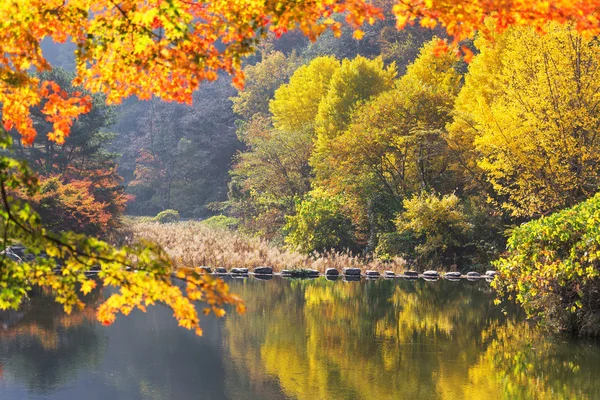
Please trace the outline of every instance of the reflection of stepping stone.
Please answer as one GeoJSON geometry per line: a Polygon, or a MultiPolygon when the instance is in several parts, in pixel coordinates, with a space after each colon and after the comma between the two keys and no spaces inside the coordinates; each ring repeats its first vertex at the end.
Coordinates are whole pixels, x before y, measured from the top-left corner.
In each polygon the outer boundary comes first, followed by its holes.
{"type": "Polygon", "coordinates": [[[419,272],[410,270],[411,271],[404,271],[403,276],[404,278],[413,279],[419,278],[418,277],[418,273],[419,272]]]}
{"type": "Polygon", "coordinates": [[[235,279],[246,279],[248,278],[248,274],[232,274],[231,277],[235,279]]]}
{"type": "Polygon", "coordinates": [[[260,267],[258,267],[254,268],[254,274],[259,275],[271,275],[273,272],[273,268],[264,266],[260,267]]]}
{"type": "Polygon", "coordinates": [[[367,270],[365,273],[366,277],[369,278],[378,278],[380,277],[380,273],[377,271],[371,270],[367,270]]]}
{"type": "Polygon", "coordinates": [[[232,268],[230,271],[231,274],[248,274],[248,268],[232,268]]]}
{"type": "Polygon", "coordinates": [[[461,273],[459,272],[448,272],[444,274],[444,278],[450,280],[456,280],[461,278],[461,273]]]}
{"type": "Polygon", "coordinates": [[[337,275],[326,275],[326,280],[329,281],[337,281],[339,278],[339,276],[337,275]]]}
{"type": "Polygon", "coordinates": [[[292,275],[292,271],[290,270],[282,270],[281,273],[282,276],[290,276],[292,275]]]}
{"type": "Polygon", "coordinates": [[[395,278],[396,276],[394,272],[389,270],[384,272],[384,277],[387,278],[395,278]]]}
{"type": "Polygon", "coordinates": [[[489,278],[493,278],[497,275],[497,271],[489,270],[487,272],[486,270],[485,276],[489,278]]]}
{"type": "Polygon", "coordinates": [[[264,274],[266,275],[255,275],[255,279],[260,280],[268,281],[269,280],[273,279],[273,275],[268,275],[264,274]]]}
{"type": "Polygon", "coordinates": [[[430,270],[423,272],[423,277],[426,278],[436,278],[436,280],[439,276],[439,274],[437,271],[433,270],[430,270]]]}
{"type": "Polygon", "coordinates": [[[343,274],[347,276],[360,276],[361,272],[362,271],[358,268],[344,268],[343,270],[343,274]]]}
{"type": "Polygon", "coordinates": [[[349,282],[360,281],[361,277],[360,275],[345,275],[343,280],[347,282],[349,282]]]}
{"type": "Polygon", "coordinates": [[[477,272],[472,271],[467,273],[467,279],[471,281],[479,280],[481,277],[481,275],[477,272]]]}

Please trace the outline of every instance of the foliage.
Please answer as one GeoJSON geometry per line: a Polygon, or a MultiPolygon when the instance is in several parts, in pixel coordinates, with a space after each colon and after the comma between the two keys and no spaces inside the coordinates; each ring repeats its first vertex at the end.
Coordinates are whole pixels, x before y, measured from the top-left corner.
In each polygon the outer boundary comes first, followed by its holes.
{"type": "Polygon", "coordinates": [[[553,24],[546,27],[547,34],[542,37],[531,28],[512,29],[492,41],[479,37],[475,43],[481,52],[470,65],[465,87],[457,102],[457,120],[453,129],[456,147],[464,146],[465,162],[473,169],[475,163],[484,172],[496,193],[497,202],[515,217],[528,217],[544,215],[578,203],[596,192],[600,183],[597,167],[600,155],[597,133],[600,120],[596,111],[597,93],[600,88],[600,46],[597,40],[579,35],[572,27],[553,24]]]}
{"type": "Polygon", "coordinates": [[[169,209],[170,210],[166,210],[162,211],[156,215],[155,220],[159,223],[163,224],[168,223],[172,223],[179,222],[180,220],[180,216],[178,211],[169,209]]]}
{"type": "Polygon", "coordinates": [[[235,218],[222,215],[216,215],[202,221],[202,223],[212,228],[216,228],[232,230],[237,228],[239,224],[239,220],[235,218]]]}
{"type": "MultiPolygon", "coordinates": [[[[118,313],[129,314],[134,308],[145,310],[146,306],[161,302],[173,309],[175,317],[181,326],[201,332],[198,313],[193,302],[204,298],[211,306],[206,310],[222,316],[224,303],[236,305],[239,311],[243,311],[243,305],[238,297],[229,294],[227,285],[202,274],[186,270],[177,270],[177,276],[184,280],[185,293],[171,281],[172,268],[170,260],[158,246],[145,242],[140,242],[120,248],[116,248],[100,240],[71,232],[58,234],[48,232],[41,224],[40,216],[32,210],[29,204],[13,197],[10,193],[20,190],[26,192],[28,196],[34,196],[40,189],[34,174],[23,161],[4,156],[0,160],[0,192],[2,203],[0,218],[5,247],[10,241],[22,244],[34,259],[23,261],[12,260],[4,253],[0,256],[2,261],[0,308],[17,308],[30,290],[36,287],[51,289],[56,301],[69,313],[75,308],[84,308],[81,296],[90,292],[96,285],[96,281],[85,273],[93,268],[99,268],[98,277],[104,286],[115,286],[119,289],[98,307],[97,318],[106,325],[112,323],[118,313]],[[60,273],[54,272],[58,265],[60,273]]],[[[5,150],[11,143],[6,134],[2,136],[2,146],[5,150]]],[[[52,189],[58,185],[50,183],[52,189]]]]}
{"type": "Polygon", "coordinates": [[[341,199],[314,190],[296,206],[296,215],[286,217],[286,224],[284,228],[285,242],[292,247],[304,253],[318,252],[330,249],[342,250],[354,248],[353,228],[350,219],[343,213],[341,199]]]}
{"type": "Polygon", "coordinates": [[[194,96],[194,104],[190,106],[174,103],[161,103],[155,100],[144,102],[130,100],[119,108],[120,112],[114,130],[119,134],[111,147],[122,154],[119,160],[119,172],[123,175],[129,193],[135,194],[135,201],[128,204],[127,213],[138,215],[153,215],[165,209],[172,208],[179,210],[182,216],[202,218],[213,214],[206,206],[212,202],[222,201],[226,198],[228,175],[232,156],[242,146],[236,136],[234,123],[235,119],[229,98],[235,92],[226,76],[218,81],[205,84],[194,96]]]}
{"type": "Polygon", "coordinates": [[[415,260],[418,265],[443,265],[449,262],[457,264],[461,245],[472,228],[457,196],[453,194],[440,197],[434,194],[425,192],[403,201],[404,211],[400,213],[396,221],[398,234],[419,244],[412,251],[403,255],[415,260]]]}
{"type": "Polygon", "coordinates": [[[245,82],[243,89],[238,92],[238,96],[232,98],[233,106],[233,111],[245,121],[250,121],[256,114],[269,115],[269,103],[272,98],[275,91],[281,85],[287,81],[299,64],[299,60],[295,54],[287,56],[283,53],[275,50],[274,52],[263,54],[262,60],[254,65],[250,65],[244,68],[245,82]]]}
{"type": "Polygon", "coordinates": [[[351,60],[343,60],[340,68],[335,71],[331,77],[327,92],[319,103],[318,110],[315,120],[317,136],[315,147],[315,164],[319,164],[320,152],[325,151],[329,141],[341,133],[349,122],[351,113],[357,105],[392,87],[396,73],[396,68],[394,63],[386,67],[381,58],[371,60],[358,56],[351,60]]]}
{"type": "Polygon", "coordinates": [[[278,87],[269,105],[270,110],[273,116],[273,124],[276,129],[286,132],[298,132],[308,129],[314,132],[315,116],[318,111],[320,102],[327,92],[333,75],[340,67],[339,61],[333,57],[318,57],[311,60],[309,64],[304,65],[295,70],[287,83],[278,87]]]}
{"type": "MultiPolygon", "coordinates": [[[[31,144],[37,135],[31,113],[36,107],[53,128],[46,135],[51,142],[63,144],[78,116],[91,110],[92,98],[79,90],[70,93],[58,84],[29,73],[49,71],[51,67],[41,51],[42,39],[74,44],[76,75],[72,83],[92,93],[104,93],[108,104],[117,104],[131,95],[147,101],[154,97],[190,104],[201,82],[216,79],[221,71],[234,75],[233,83],[242,86],[241,58],[253,52],[258,41],[270,31],[278,35],[297,28],[313,40],[328,29],[339,36],[342,23],[330,17],[335,13],[342,14],[353,29],[366,22],[373,23],[384,15],[379,8],[365,0],[300,2],[293,3],[219,0],[203,2],[177,0],[144,2],[129,0],[116,4],[111,0],[10,0],[0,3],[0,42],[4,51],[0,61],[0,99],[3,125],[6,130],[16,129],[24,144],[31,144]]],[[[227,287],[220,281],[207,281],[179,270],[180,277],[188,279],[186,295],[172,283],[168,261],[156,247],[116,249],[101,241],[69,233],[54,235],[46,232],[30,206],[8,196],[7,190],[27,192],[32,197],[37,190],[35,175],[23,163],[3,154],[0,158],[0,180],[3,204],[0,217],[4,224],[5,244],[9,240],[23,243],[38,256],[43,249],[51,257],[58,256],[63,266],[62,275],[53,274],[54,259],[39,258],[33,263],[3,263],[0,307],[16,307],[30,286],[51,287],[67,312],[80,303],[75,284],[79,282],[84,293],[93,286],[83,272],[95,265],[101,266],[100,276],[106,285],[119,285],[121,292],[110,297],[99,309],[99,318],[109,324],[117,311],[128,312],[160,300],[172,308],[180,324],[189,328],[198,325],[197,313],[191,301],[204,298],[218,315],[224,312],[218,306],[224,303],[239,303],[238,299],[227,294],[227,287]],[[126,267],[135,266],[136,272],[126,267]]],[[[541,29],[548,20],[571,21],[578,31],[591,35],[599,33],[598,6],[594,0],[563,1],[556,7],[543,3],[509,2],[498,8],[495,2],[472,0],[466,3],[448,0],[443,2],[399,3],[394,8],[399,28],[418,19],[421,26],[434,26],[436,19],[459,39],[472,35],[488,15],[497,20],[496,30],[504,30],[509,25],[531,25],[541,29]]],[[[384,90],[395,68],[386,68],[383,74],[366,85],[333,78],[326,100],[319,105],[320,143],[343,130],[355,105],[384,90]],[[345,84],[358,90],[346,91],[345,84]]],[[[351,73],[351,65],[383,64],[379,61],[360,60],[339,69],[351,73]]],[[[0,135],[3,149],[10,145],[3,131],[0,135]]],[[[363,30],[355,30],[353,36],[358,39],[364,35],[363,30]]]]}
{"type": "MultiPolygon", "coordinates": [[[[40,179],[40,191],[33,196],[28,198],[25,193],[19,193],[21,198],[27,199],[32,207],[39,212],[46,227],[56,232],[68,230],[95,235],[107,230],[114,221],[108,209],[108,204],[97,200],[92,193],[94,189],[91,180],[71,180],[65,183],[59,175],[40,179]]],[[[125,204],[120,204],[122,210],[125,204]]]]}
{"type": "Polygon", "coordinates": [[[455,189],[459,183],[448,166],[452,161],[443,136],[444,125],[452,120],[450,114],[453,101],[459,88],[460,76],[455,69],[458,60],[452,53],[434,56],[435,40],[425,45],[416,61],[407,67],[407,73],[396,82],[393,89],[384,92],[354,110],[348,128],[319,151],[323,157],[315,167],[317,176],[323,178],[326,170],[329,178],[320,180],[319,184],[336,194],[343,195],[356,223],[365,225],[367,220],[372,235],[376,235],[378,231],[389,231],[390,227],[379,221],[388,221],[393,218],[402,199],[424,189],[433,189],[446,193],[455,189]]]}
{"type": "Polygon", "coordinates": [[[573,207],[527,223],[514,229],[508,241],[507,252],[496,264],[501,277],[493,284],[501,293],[514,294],[516,301],[522,305],[530,316],[540,317],[550,325],[558,329],[565,329],[587,335],[598,335],[600,323],[600,301],[598,289],[600,285],[600,270],[599,266],[600,246],[600,196],[599,194],[573,207]]]}

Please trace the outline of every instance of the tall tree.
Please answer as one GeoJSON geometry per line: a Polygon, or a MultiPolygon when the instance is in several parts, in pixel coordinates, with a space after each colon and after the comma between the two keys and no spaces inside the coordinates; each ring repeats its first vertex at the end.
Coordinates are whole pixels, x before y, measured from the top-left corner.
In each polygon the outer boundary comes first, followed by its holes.
{"type": "Polygon", "coordinates": [[[573,28],[553,24],[545,27],[547,34],[542,37],[531,28],[513,28],[491,42],[482,37],[475,42],[481,53],[470,66],[464,90],[457,102],[456,120],[452,132],[457,144],[471,150],[464,157],[474,157],[477,167],[481,168],[499,196],[498,202],[514,216],[529,217],[543,215],[577,203],[595,193],[600,185],[598,167],[600,160],[600,118],[598,112],[600,85],[600,48],[597,40],[579,35],[573,28]]]}

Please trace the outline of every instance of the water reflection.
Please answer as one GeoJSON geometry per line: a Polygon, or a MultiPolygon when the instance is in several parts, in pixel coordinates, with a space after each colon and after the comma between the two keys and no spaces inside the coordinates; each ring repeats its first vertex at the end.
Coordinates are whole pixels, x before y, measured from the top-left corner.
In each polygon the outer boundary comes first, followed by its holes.
{"type": "Polygon", "coordinates": [[[413,398],[431,399],[496,398],[524,399],[529,398],[584,398],[600,392],[597,380],[600,376],[600,352],[598,347],[553,340],[521,320],[518,309],[510,308],[508,319],[493,303],[493,294],[485,283],[382,280],[353,283],[318,281],[293,281],[277,285],[260,285],[251,281],[237,289],[248,302],[250,314],[229,318],[225,324],[227,349],[233,364],[228,371],[233,393],[241,394],[271,387],[277,381],[285,397],[301,399],[374,399],[413,398]],[[250,378],[242,384],[235,378],[245,371],[250,378]],[[587,367],[580,365],[584,354],[587,367]]]}
{"type": "MultiPolygon", "coordinates": [[[[597,344],[552,337],[523,321],[518,309],[508,306],[508,318],[492,301],[494,296],[486,282],[470,282],[379,280],[355,282],[329,281],[324,278],[309,280],[289,280],[277,278],[267,281],[249,278],[230,280],[232,289],[244,297],[249,309],[245,316],[231,315],[223,320],[203,319],[205,336],[201,338],[176,326],[167,308],[155,307],[146,314],[135,313],[107,328],[96,324],[92,309],[67,316],[42,293],[38,293],[18,312],[0,314],[0,366],[0,398],[5,399],[39,398],[48,399],[374,399],[538,399],[595,398],[600,391],[600,348],[597,344]]],[[[95,304],[103,299],[98,291],[88,302],[95,304]]]]}

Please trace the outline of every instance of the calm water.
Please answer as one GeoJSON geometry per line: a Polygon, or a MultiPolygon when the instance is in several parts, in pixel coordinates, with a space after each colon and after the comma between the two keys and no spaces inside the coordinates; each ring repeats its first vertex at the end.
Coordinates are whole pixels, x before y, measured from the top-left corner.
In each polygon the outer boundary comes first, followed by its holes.
{"type": "MultiPolygon", "coordinates": [[[[21,312],[2,314],[0,332],[0,399],[425,399],[561,399],[600,398],[600,347],[594,343],[551,337],[524,322],[515,307],[493,305],[493,294],[485,282],[436,282],[392,280],[361,282],[327,281],[323,278],[309,281],[274,279],[265,282],[250,278],[231,280],[233,290],[246,298],[249,312],[244,316],[232,315],[220,320],[203,318],[205,336],[200,338],[176,326],[167,309],[159,307],[118,320],[112,327],[96,324],[92,310],[67,316],[43,295],[36,295],[21,312]]],[[[100,292],[91,302],[101,302],[100,292]]]]}

